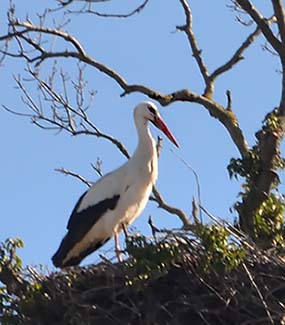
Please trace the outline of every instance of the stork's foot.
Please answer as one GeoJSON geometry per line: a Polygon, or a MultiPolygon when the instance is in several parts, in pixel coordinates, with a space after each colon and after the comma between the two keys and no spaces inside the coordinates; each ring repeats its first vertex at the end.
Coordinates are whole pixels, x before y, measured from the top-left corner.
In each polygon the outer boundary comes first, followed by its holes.
{"type": "Polygon", "coordinates": [[[117,258],[119,263],[122,263],[123,261],[123,255],[121,250],[116,250],[118,249],[115,250],[117,258]]]}

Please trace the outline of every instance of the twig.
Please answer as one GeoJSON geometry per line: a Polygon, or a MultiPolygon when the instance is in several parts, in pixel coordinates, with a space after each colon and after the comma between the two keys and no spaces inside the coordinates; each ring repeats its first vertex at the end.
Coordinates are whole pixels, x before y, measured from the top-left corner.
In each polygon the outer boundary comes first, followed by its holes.
{"type": "Polygon", "coordinates": [[[256,290],[261,301],[263,305],[267,315],[270,322],[270,323],[274,325],[274,321],[273,320],[270,312],[266,302],[264,299],[262,294],[253,278],[253,277],[247,267],[245,263],[242,263],[242,265],[246,272],[253,286],[256,290]]]}
{"type": "MultiPolygon", "coordinates": [[[[144,0],[141,4],[134,9],[127,13],[114,13],[116,14],[105,13],[99,12],[92,9],[91,8],[90,3],[85,5],[81,10],[68,10],[67,13],[70,14],[92,14],[99,17],[106,18],[128,18],[134,15],[139,13],[145,8],[149,1],[150,0],[144,0]]],[[[68,4],[74,0],[70,0],[68,4]]]]}
{"type": "MultiPolygon", "coordinates": [[[[183,158],[171,149],[169,150],[193,173],[195,180],[197,188],[198,203],[199,207],[199,211],[200,223],[203,224],[203,220],[201,211],[200,206],[202,205],[201,198],[201,188],[198,174],[196,172],[183,158]]],[[[192,202],[192,207],[193,205],[193,200],[192,202]]]]}
{"type": "Polygon", "coordinates": [[[227,96],[227,108],[225,109],[232,111],[232,95],[230,90],[227,90],[226,94],[227,96]]]}
{"type": "Polygon", "coordinates": [[[152,194],[153,194],[150,198],[150,200],[155,201],[158,203],[159,208],[161,208],[172,214],[174,214],[178,216],[183,223],[184,227],[186,227],[190,226],[190,222],[187,217],[185,213],[181,210],[166,203],[163,198],[161,194],[158,191],[154,185],[153,187],[152,194]]]}
{"type": "Polygon", "coordinates": [[[82,182],[89,187],[93,186],[92,185],[92,183],[84,178],[84,177],[77,173],[71,171],[65,168],[56,168],[55,171],[59,172],[65,175],[74,177],[74,178],[78,179],[82,182]]]}

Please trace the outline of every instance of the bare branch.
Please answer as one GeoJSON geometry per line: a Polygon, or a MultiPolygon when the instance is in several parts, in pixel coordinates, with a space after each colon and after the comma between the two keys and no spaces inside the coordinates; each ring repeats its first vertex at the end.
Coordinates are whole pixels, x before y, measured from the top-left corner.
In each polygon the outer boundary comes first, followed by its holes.
{"type": "Polygon", "coordinates": [[[170,213],[178,216],[183,223],[184,227],[186,228],[190,226],[190,222],[189,220],[183,211],[166,203],[163,198],[161,194],[158,191],[154,185],[153,189],[152,194],[153,192],[153,196],[150,197],[150,200],[153,201],[157,202],[159,207],[165,210],[170,213]]]}
{"type": "MultiPolygon", "coordinates": [[[[26,29],[19,33],[17,31],[16,36],[20,37],[28,32],[36,32],[48,34],[61,37],[62,38],[69,43],[73,45],[76,50],[82,55],[85,55],[85,52],[82,46],[79,41],[68,33],[58,29],[53,29],[41,26],[37,26],[28,21],[22,22],[18,20],[16,20],[13,24],[14,26],[25,27],[25,28],[26,29]]],[[[8,35],[4,36],[3,40],[4,39],[7,38],[8,35]]]]}
{"type": "MultiPolygon", "coordinates": [[[[181,220],[182,221],[185,228],[190,227],[190,223],[187,217],[184,213],[183,211],[168,204],[164,201],[161,195],[156,188],[157,187],[153,187],[153,196],[150,197],[150,200],[155,202],[158,203],[158,206],[171,214],[177,215],[181,220]]],[[[79,174],[71,171],[65,168],[58,168],[54,170],[68,176],[71,176],[79,180],[89,187],[91,187],[92,183],[79,174]]]]}
{"type": "Polygon", "coordinates": [[[208,84],[209,73],[207,68],[203,60],[202,56],[202,52],[198,47],[197,41],[194,33],[192,27],[192,14],[191,9],[187,1],[188,0],[180,0],[180,2],[184,10],[184,11],[186,18],[186,24],[182,26],[178,26],[176,27],[177,29],[185,32],[188,38],[189,43],[194,57],[197,63],[202,76],[206,85],[208,84]]]}
{"type": "Polygon", "coordinates": [[[282,48],[281,43],[271,30],[268,22],[262,15],[252,4],[249,0],[236,0],[236,3],[244,10],[248,13],[255,22],[260,29],[267,40],[276,51],[277,52],[281,55],[282,48]]]}
{"type": "MultiPolygon", "coordinates": [[[[83,135],[90,135],[106,139],[115,145],[126,158],[130,157],[126,147],[117,139],[107,134],[100,131],[99,128],[92,123],[87,116],[84,109],[82,108],[83,102],[77,102],[77,104],[81,104],[74,109],[67,100],[67,96],[65,94],[65,98],[56,92],[52,87],[52,81],[50,78],[50,84],[40,79],[37,72],[32,71],[29,67],[28,71],[33,78],[37,83],[38,87],[42,94],[45,101],[52,102],[53,117],[49,117],[41,112],[40,106],[35,102],[20,79],[15,79],[19,88],[23,93],[26,99],[25,103],[29,106],[33,113],[28,115],[34,123],[43,128],[47,128],[43,125],[37,123],[40,121],[46,122],[60,130],[64,129],[72,135],[74,136],[83,135]],[[74,119],[75,117],[79,118],[79,125],[83,128],[79,129],[75,129],[75,123],[74,119]],[[57,111],[59,106],[60,107],[64,108],[65,114],[66,115],[60,116],[57,111]]],[[[13,111],[13,113],[21,114],[23,113],[18,113],[13,111]]],[[[61,69],[61,75],[63,73],[61,69]]]]}
{"type": "Polygon", "coordinates": [[[277,0],[272,0],[273,7],[275,15],[277,19],[277,23],[281,40],[282,41],[281,46],[281,51],[277,53],[281,56],[280,57],[282,65],[283,74],[282,75],[282,88],[280,104],[280,111],[283,116],[285,116],[285,15],[283,1],[277,0]]]}
{"type": "MultiPolygon", "coordinates": [[[[194,102],[203,105],[209,112],[211,116],[219,119],[222,124],[226,127],[242,156],[244,156],[248,150],[248,146],[238,125],[236,117],[233,113],[228,111],[220,105],[204,96],[200,96],[186,89],[181,90],[170,94],[164,95],[143,85],[129,85],[125,79],[116,71],[97,61],[88,55],[76,39],[70,35],[64,32],[56,30],[52,30],[47,28],[34,26],[30,23],[22,22],[17,21],[17,25],[20,26],[25,27],[27,31],[35,31],[55,35],[62,38],[73,45],[78,51],[74,52],[66,50],[63,52],[56,52],[40,51],[40,55],[30,58],[30,62],[34,62],[38,65],[48,58],[58,58],[62,57],[79,59],[78,60],[97,69],[117,82],[124,91],[123,96],[135,92],[139,92],[144,94],[153,99],[157,100],[161,105],[165,106],[176,101],[183,101],[194,102]]],[[[20,39],[23,35],[19,35],[20,39]]]]}
{"type": "Polygon", "coordinates": [[[211,74],[210,78],[213,80],[218,76],[225,72],[229,70],[236,64],[243,59],[242,53],[254,42],[257,37],[261,32],[260,28],[258,27],[257,27],[254,32],[251,33],[236,51],[230,59],[225,63],[218,68],[211,74]]]}
{"type": "Polygon", "coordinates": [[[102,170],[102,161],[99,157],[98,159],[97,157],[96,164],[92,164],[91,162],[91,167],[95,170],[100,177],[104,176],[103,175],[102,170]]]}
{"type": "Polygon", "coordinates": [[[273,7],[274,9],[274,13],[277,19],[277,23],[280,35],[283,45],[283,50],[284,52],[285,36],[285,14],[283,5],[283,1],[279,0],[272,0],[273,7]]]}
{"type": "Polygon", "coordinates": [[[58,172],[59,172],[65,175],[74,177],[75,178],[79,180],[89,187],[93,186],[92,185],[92,183],[84,178],[84,177],[77,173],[71,171],[65,168],[56,168],[55,171],[58,172]]]}
{"type": "Polygon", "coordinates": [[[232,111],[232,95],[230,90],[227,90],[226,94],[227,96],[227,108],[225,109],[232,111]]]}
{"type": "MultiPolygon", "coordinates": [[[[134,15],[139,13],[145,8],[149,1],[150,0],[144,0],[141,4],[134,9],[127,13],[119,13],[113,14],[107,13],[103,13],[92,9],[91,4],[90,2],[85,4],[80,10],[68,10],[67,13],[72,14],[92,14],[99,17],[108,18],[128,18],[134,15]]],[[[74,0],[70,0],[68,4],[73,1],[74,0]]],[[[103,0],[99,1],[101,2],[103,0]]]]}

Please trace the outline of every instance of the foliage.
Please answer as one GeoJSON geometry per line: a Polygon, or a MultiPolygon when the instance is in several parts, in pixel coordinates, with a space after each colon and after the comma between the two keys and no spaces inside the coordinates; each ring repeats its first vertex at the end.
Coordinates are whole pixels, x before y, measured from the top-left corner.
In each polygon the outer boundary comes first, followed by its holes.
{"type": "Polygon", "coordinates": [[[14,239],[10,238],[5,240],[5,242],[2,242],[0,246],[0,271],[5,265],[9,264],[10,268],[17,272],[21,271],[22,267],[22,262],[20,258],[16,255],[16,252],[17,248],[23,248],[24,246],[24,242],[19,238],[14,239]]]}
{"type": "Polygon", "coordinates": [[[278,109],[275,109],[265,117],[261,130],[256,133],[256,143],[245,157],[236,159],[232,158],[227,168],[229,173],[230,178],[235,177],[236,179],[240,176],[246,179],[242,186],[244,191],[240,193],[242,201],[235,204],[236,209],[239,213],[242,206],[248,199],[250,194],[257,189],[257,180],[264,171],[266,165],[268,170],[274,177],[268,193],[263,193],[264,198],[260,200],[260,204],[252,211],[253,219],[252,239],[256,241],[256,243],[262,247],[274,247],[283,248],[284,236],[283,238],[284,224],[284,220],[283,216],[284,210],[284,201],[278,192],[278,186],[280,182],[277,172],[285,167],[284,159],[281,155],[280,149],[273,150],[273,157],[270,162],[265,162],[266,158],[262,150],[265,141],[270,137],[281,141],[283,130],[282,122],[281,122],[278,109]]]}
{"type": "Polygon", "coordinates": [[[285,208],[284,205],[284,199],[281,197],[279,197],[275,194],[270,194],[267,200],[264,201],[256,212],[255,217],[255,236],[256,242],[266,247],[270,242],[270,245],[279,249],[285,249],[285,240],[284,236],[285,232],[284,217],[283,218],[285,208]]]}
{"type": "MultiPolygon", "coordinates": [[[[10,238],[1,243],[0,248],[0,274],[8,267],[13,274],[17,274],[23,271],[22,268],[22,262],[20,258],[16,254],[17,248],[23,248],[24,244],[22,240],[18,238],[14,239],[10,238]]],[[[19,324],[21,320],[21,316],[17,309],[17,305],[18,301],[17,298],[5,284],[0,287],[0,322],[4,325],[8,325],[19,324]]]]}
{"type": "Polygon", "coordinates": [[[201,245],[203,248],[203,254],[201,258],[201,262],[200,266],[205,272],[209,272],[210,270],[214,270],[219,272],[224,271],[229,271],[238,267],[240,263],[244,260],[246,253],[245,249],[241,246],[233,242],[230,237],[230,233],[225,227],[217,225],[210,225],[201,227],[198,233],[201,241],[201,245]]]}
{"type": "Polygon", "coordinates": [[[236,177],[234,178],[238,180],[238,176],[240,176],[244,178],[248,181],[253,177],[251,176],[257,175],[259,167],[259,158],[258,154],[254,151],[250,150],[247,155],[243,158],[231,158],[229,165],[227,167],[230,178],[236,177]]]}
{"type": "Polygon", "coordinates": [[[179,253],[181,253],[181,247],[170,242],[165,238],[157,242],[151,240],[140,234],[129,236],[126,239],[126,251],[130,257],[126,263],[127,270],[126,283],[131,286],[135,284],[139,284],[143,282],[166,274],[173,263],[178,260],[179,253]]]}

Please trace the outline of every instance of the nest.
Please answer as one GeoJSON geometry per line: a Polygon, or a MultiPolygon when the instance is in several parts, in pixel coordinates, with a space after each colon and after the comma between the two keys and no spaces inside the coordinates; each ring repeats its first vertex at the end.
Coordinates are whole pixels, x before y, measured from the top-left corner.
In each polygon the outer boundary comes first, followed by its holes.
{"type": "Polygon", "coordinates": [[[129,266],[133,263],[114,264],[105,261],[98,265],[80,268],[72,268],[66,272],[54,273],[37,283],[37,288],[28,292],[18,303],[18,310],[24,324],[34,324],[38,325],[53,324],[137,324],[193,324],[197,325],[204,324],[285,324],[285,287],[284,262],[280,257],[252,248],[238,266],[231,270],[208,268],[206,272],[203,265],[204,248],[194,241],[182,242],[169,242],[172,247],[178,247],[178,254],[165,267],[162,272],[150,272],[146,277],[141,270],[138,277],[138,268],[129,266]]]}

